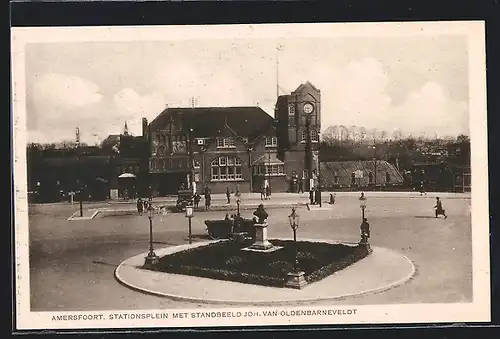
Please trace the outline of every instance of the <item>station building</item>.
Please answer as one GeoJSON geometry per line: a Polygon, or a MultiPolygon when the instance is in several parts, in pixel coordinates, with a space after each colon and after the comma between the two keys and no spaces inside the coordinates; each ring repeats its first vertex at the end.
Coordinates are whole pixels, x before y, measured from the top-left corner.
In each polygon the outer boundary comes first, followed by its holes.
{"type": "Polygon", "coordinates": [[[262,185],[269,185],[272,192],[283,192],[296,190],[293,186],[299,180],[304,180],[304,189],[308,189],[309,177],[314,177],[318,167],[318,151],[321,111],[320,91],[307,81],[290,94],[278,96],[273,117],[259,107],[213,107],[167,108],[149,123],[143,117],[143,134],[147,139],[150,146],[149,159],[149,179],[151,193],[155,196],[174,194],[181,187],[188,188],[192,176],[196,189],[200,193],[206,186],[214,193],[223,193],[228,189],[232,192],[260,192],[262,185]],[[307,129],[310,133],[310,148],[306,148],[307,140],[307,129]]]}

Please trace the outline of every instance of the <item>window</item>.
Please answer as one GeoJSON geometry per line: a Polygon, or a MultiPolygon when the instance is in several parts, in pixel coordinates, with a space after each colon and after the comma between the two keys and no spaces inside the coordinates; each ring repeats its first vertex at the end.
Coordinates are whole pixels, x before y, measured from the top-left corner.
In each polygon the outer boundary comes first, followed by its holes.
{"type": "Polygon", "coordinates": [[[295,106],[292,104],[288,106],[288,116],[290,117],[294,117],[295,115],[295,106]]]}
{"type": "Polygon", "coordinates": [[[285,165],[279,164],[273,164],[271,165],[264,165],[254,166],[253,169],[253,174],[257,176],[281,176],[285,175],[284,166],[285,165]]]}
{"type": "Polygon", "coordinates": [[[212,181],[230,181],[243,180],[242,173],[242,164],[241,159],[235,157],[227,156],[223,156],[217,158],[212,161],[211,166],[211,175],[212,181]]]}
{"type": "Polygon", "coordinates": [[[227,137],[225,138],[217,138],[217,148],[234,148],[235,146],[235,142],[234,138],[227,137]]]}
{"type": "Polygon", "coordinates": [[[312,130],[310,131],[311,133],[311,142],[316,142],[316,144],[319,140],[319,135],[317,131],[316,130],[312,130]]]}
{"type": "Polygon", "coordinates": [[[266,137],[265,140],[265,147],[276,147],[277,145],[277,137],[266,137]]]}
{"type": "Polygon", "coordinates": [[[197,169],[200,168],[200,162],[198,160],[194,159],[193,160],[193,168],[197,169]]]}
{"type": "MultiPolygon", "coordinates": [[[[315,130],[310,130],[311,140],[312,143],[316,143],[319,142],[319,133],[315,130]]],[[[303,131],[301,133],[301,143],[305,143],[306,141],[306,133],[307,132],[303,131]]]]}

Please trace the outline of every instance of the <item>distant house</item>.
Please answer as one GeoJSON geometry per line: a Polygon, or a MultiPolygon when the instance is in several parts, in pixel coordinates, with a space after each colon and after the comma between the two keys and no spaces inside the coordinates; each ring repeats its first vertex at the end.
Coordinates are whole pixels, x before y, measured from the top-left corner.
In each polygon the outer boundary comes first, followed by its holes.
{"type": "Polygon", "coordinates": [[[370,160],[368,161],[337,161],[321,162],[321,182],[323,187],[331,189],[359,188],[357,187],[369,188],[393,186],[399,186],[403,185],[404,179],[400,172],[391,164],[386,161],[378,160],[370,160]]]}
{"type": "Polygon", "coordinates": [[[412,181],[412,186],[417,189],[423,181],[426,190],[431,191],[448,191],[463,192],[470,191],[471,183],[471,170],[469,165],[460,165],[452,163],[448,161],[443,161],[439,162],[422,162],[414,163],[411,171],[412,181]]]}

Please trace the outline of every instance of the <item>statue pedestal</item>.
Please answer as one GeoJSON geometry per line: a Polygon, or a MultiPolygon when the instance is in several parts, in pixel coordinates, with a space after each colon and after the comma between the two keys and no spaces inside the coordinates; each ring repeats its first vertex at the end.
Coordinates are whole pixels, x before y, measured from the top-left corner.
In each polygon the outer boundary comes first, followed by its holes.
{"type": "Polygon", "coordinates": [[[250,246],[242,249],[243,251],[259,253],[270,253],[278,250],[283,248],[280,246],[275,246],[268,241],[267,229],[268,223],[254,223],[255,231],[255,238],[254,243],[250,246]]]}
{"type": "Polygon", "coordinates": [[[250,246],[251,249],[266,250],[271,248],[274,246],[268,241],[267,228],[268,224],[266,223],[256,223],[255,225],[254,223],[255,231],[255,239],[254,243],[250,246]]]}
{"type": "Polygon", "coordinates": [[[287,274],[287,281],[285,285],[285,287],[297,289],[300,289],[307,285],[307,281],[305,279],[304,272],[292,272],[287,274]]]}

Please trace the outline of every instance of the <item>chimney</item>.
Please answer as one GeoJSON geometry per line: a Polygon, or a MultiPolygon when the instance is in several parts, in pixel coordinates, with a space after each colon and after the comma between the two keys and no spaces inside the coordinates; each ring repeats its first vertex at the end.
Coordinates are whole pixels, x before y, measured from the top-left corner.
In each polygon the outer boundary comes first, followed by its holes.
{"type": "Polygon", "coordinates": [[[147,135],[148,123],[148,122],[147,118],[143,117],[142,120],[142,135],[143,137],[147,135]]]}

